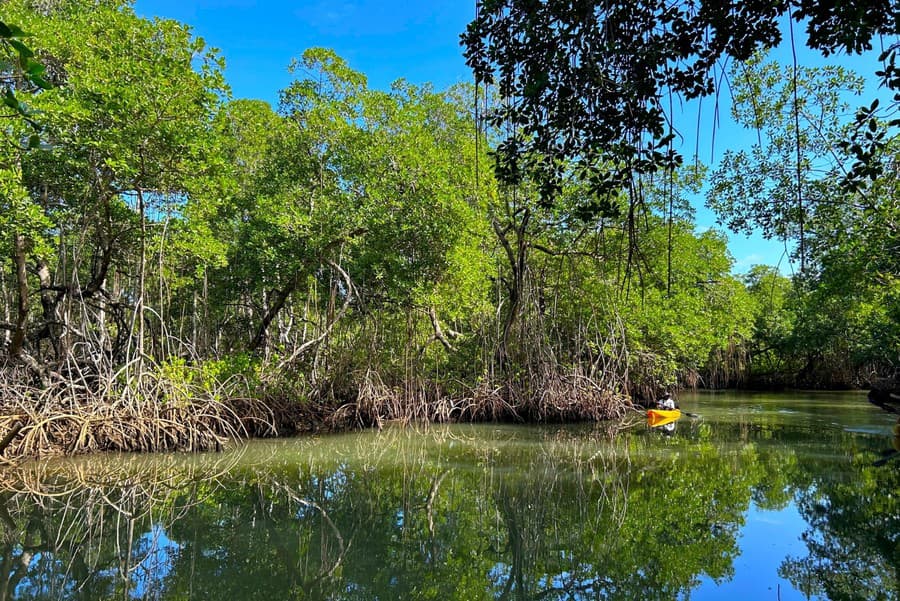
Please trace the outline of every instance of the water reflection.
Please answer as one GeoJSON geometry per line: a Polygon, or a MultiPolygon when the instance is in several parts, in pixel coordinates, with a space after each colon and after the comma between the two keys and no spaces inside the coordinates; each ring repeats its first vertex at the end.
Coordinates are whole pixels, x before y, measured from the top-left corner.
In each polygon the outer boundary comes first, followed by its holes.
{"type": "Polygon", "coordinates": [[[759,576],[792,584],[796,593],[834,599],[898,599],[899,470],[872,466],[883,439],[839,427],[823,428],[815,418],[755,408],[745,413],[707,411],[705,419],[684,422],[671,437],[652,431],[641,421],[604,427],[530,428],[479,426],[387,431],[321,439],[257,443],[233,452],[209,456],[123,456],[30,464],[2,472],[0,484],[0,599],[597,599],[682,599],[730,581],[750,506],[776,511],[795,506],[808,525],[803,536],[808,555],[781,556],[779,573],[759,576]]]}

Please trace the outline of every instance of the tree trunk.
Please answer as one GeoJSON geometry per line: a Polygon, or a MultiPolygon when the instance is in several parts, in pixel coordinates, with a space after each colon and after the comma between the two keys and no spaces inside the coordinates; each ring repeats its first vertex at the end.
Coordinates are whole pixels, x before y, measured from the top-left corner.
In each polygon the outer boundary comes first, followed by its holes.
{"type": "Polygon", "coordinates": [[[284,306],[291,293],[296,289],[299,279],[299,274],[295,274],[288,284],[282,290],[276,290],[273,295],[273,299],[268,308],[256,333],[249,346],[249,351],[256,351],[264,347],[267,339],[267,331],[272,322],[284,306]]]}
{"type": "Polygon", "coordinates": [[[3,314],[2,319],[4,327],[0,328],[2,331],[2,339],[0,339],[0,346],[8,348],[11,342],[11,338],[12,326],[9,325],[11,321],[11,313],[8,301],[8,294],[6,286],[6,278],[0,275],[0,299],[2,299],[3,314]]]}
{"type": "Polygon", "coordinates": [[[53,290],[53,283],[50,269],[47,262],[39,259],[37,272],[40,286],[40,297],[43,313],[44,324],[37,336],[37,341],[48,338],[53,348],[57,362],[62,359],[60,346],[57,308],[60,297],[53,290]]]}
{"type": "Polygon", "coordinates": [[[526,208],[523,212],[521,221],[502,227],[496,218],[492,218],[492,226],[506,254],[511,272],[511,276],[506,286],[509,306],[505,319],[498,353],[501,369],[505,365],[513,327],[521,311],[521,302],[525,280],[528,245],[526,234],[530,219],[530,211],[526,208]],[[511,229],[515,232],[516,238],[512,243],[509,239],[508,233],[511,229]]]}
{"type": "Polygon", "coordinates": [[[29,306],[29,300],[26,264],[26,241],[24,235],[15,233],[13,241],[13,259],[16,277],[16,306],[17,312],[9,350],[9,358],[15,360],[21,358],[27,333],[27,325],[29,306]]]}
{"type": "Polygon", "coordinates": [[[41,383],[45,387],[49,385],[48,373],[31,355],[26,352],[24,345],[27,335],[27,330],[29,306],[29,295],[26,264],[26,240],[24,235],[15,233],[13,243],[13,261],[15,266],[16,278],[17,315],[14,326],[8,355],[11,361],[22,363],[27,367],[40,379],[41,383]]]}

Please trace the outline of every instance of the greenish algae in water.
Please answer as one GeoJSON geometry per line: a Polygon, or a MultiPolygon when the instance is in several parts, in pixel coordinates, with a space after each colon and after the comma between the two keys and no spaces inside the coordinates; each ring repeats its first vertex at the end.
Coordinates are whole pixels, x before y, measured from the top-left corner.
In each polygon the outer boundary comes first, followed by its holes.
{"type": "Polygon", "coordinates": [[[621,423],[557,427],[462,425],[259,442],[216,455],[115,455],[31,463],[0,473],[0,599],[263,599],[679,599],[898,598],[900,461],[873,467],[882,450],[890,449],[893,418],[868,405],[862,395],[727,395],[682,396],[683,408],[702,417],[680,419],[672,431],[649,428],[639,415],[621,423]]]}

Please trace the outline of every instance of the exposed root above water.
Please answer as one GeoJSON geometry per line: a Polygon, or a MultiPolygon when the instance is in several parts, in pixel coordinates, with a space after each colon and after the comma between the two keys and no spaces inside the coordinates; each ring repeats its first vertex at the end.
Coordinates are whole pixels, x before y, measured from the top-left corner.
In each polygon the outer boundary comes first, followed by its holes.
{"type": "Polygon", "coordinates": [[[444,394],[438,385],[427,382],[418,382],[414,385],[396,386],[386,385],[376,372],[368,371],[358,375],[354,400],[340,406],[332,412],[326,421],[329,426],[336,428],[380,426],[385,422],[476,422],[493,421],[538,423],[572,421],[600,421],[622,417],[631,407],[630,401],[621,395],[605,389],[590,379],[577,374],[546,374],[537,381],[496,385],[481,383],[467,395],[456,396],[444,394]]]}
{"type": "Polygon", "coordinates": [[[111,382],[90,388],[61,380],[41,389],[28,385],[25,377],[16,370],[0,370],[0,390],[4,391],[0,405],[0,461],[8,461],[13,458],[106,451],[199,451],[220,449],[229,441],[254,436],[275,434],[271,414],[262,403],[243,398],[221,397],[212,392],[183,386],[176,391],[174,385],[151,373],[143,374],[139,386],[124,389],[111,382]]]}
{"type": "Polygon", "coordinates": [[[0,369],[0,462],[27,457],[79,454],[102,451],[150,452],[218,450],[230,442],[247,438],[380,427],[386,423],[514,422],[529,423],[600,421],[621,417],[632,407],[629,399],[614,389],[577,372],[558,373],[550,369],[501,383],[481,382],[468,390],[461,384],[448,391],[439,383],[422,378],[387,382],[376,370],[360,370],[314,388],[303,384],[288,386],[274,382],[252,386],[242,381],[211,384],[182,372],[191,368],[182,366],[176,376],[159,369],[143,371],[139,377],[120,372],[90,382],[59,379],[40,389],[17,369],[0,369]]]}

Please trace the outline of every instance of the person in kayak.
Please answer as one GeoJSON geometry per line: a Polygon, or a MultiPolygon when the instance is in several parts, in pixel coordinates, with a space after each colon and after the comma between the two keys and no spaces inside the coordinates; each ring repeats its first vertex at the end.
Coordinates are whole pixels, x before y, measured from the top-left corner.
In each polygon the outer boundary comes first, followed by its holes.
{"type": "Polygon", "coordinates": [[[667,392],[663,396],[660,400],[657,401],[658,408],[668,410],[673,410],[677,408],[677,406],[671,394],[667,392]]]}

